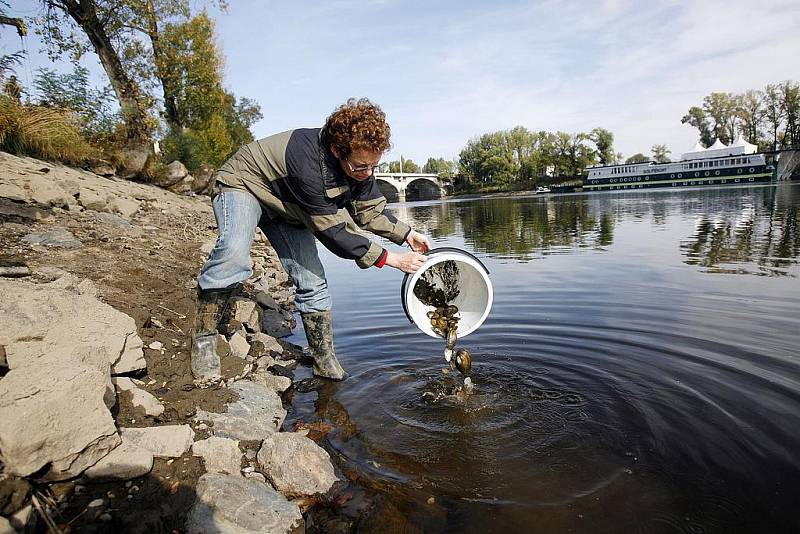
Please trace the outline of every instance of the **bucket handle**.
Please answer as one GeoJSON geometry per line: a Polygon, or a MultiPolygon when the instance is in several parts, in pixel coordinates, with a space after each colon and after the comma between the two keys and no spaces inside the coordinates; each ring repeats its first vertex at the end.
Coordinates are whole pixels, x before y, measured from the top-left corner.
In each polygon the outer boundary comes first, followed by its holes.
{"type": "MultiPolygon", "coordinates": [[[[483,269],[488,276],[489,271],[479,258],[467,251],[453,247],[439,247],[441,248],[432,249],[424,253],[426,256],[436,252],[452,252],[465,254],[477,262],[483,269]]],[[[410,275],[406,273],[401,284],[401,301],[404,312],[411,323],[414,323],[407,306],[404,296],[407,282],[410,275]]]]}

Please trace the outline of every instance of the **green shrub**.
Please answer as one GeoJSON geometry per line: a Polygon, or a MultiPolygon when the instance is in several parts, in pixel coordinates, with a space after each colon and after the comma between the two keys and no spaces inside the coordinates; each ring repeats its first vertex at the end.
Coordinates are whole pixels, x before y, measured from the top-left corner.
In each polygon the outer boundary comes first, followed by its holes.
{"type": "Polygon", "coordinates": [[[30,105],[23,105],[8,97],[0,96],[0,149],[14,154],[30,156],[48,160],[53,160],[73,165],[80,165],[92,158],[100,157],[100,151],[87,142],[81,135],[79,126],[74,115],[69,111],[30,105]]]}

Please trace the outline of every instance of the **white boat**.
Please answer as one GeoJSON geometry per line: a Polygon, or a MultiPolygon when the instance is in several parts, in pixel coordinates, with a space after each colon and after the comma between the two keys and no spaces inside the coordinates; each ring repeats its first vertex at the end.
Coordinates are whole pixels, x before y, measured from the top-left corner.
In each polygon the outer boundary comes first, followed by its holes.
{"type": "Polygon", "coordinates": [[[769,182],[776,179],[776,169],[763,153],[757,153],[757,147],[743,139],[741,134],[733,144],[727,146],[718,139],[711,147],[705,148],[698,142],[692,150],[681,155],[680,161],[667,163],[650,162],[614,165],[596,166],[587,169],[588,175],[584,179],[583,190],[588,191],[647,188],[652,187],[682,187],[710,185],[741,185],[751,183],[769,182]]]}

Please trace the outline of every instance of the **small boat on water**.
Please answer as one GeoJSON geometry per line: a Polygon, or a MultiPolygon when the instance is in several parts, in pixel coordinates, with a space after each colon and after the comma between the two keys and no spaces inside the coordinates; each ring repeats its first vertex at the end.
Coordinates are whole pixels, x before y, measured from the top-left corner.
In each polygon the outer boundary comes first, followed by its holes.
{"type": "Polygon", "coordinates": [[[535,192],[537,194],[551,193],[551,189],[547,187],[543,186],[539,186],[541,187],[537,187],[537,188],[535,192]]]}
{"type": "Polygon", "coordinates": [[[755,183],[770,182],[777,179],[776,168],[765,153],[757,153],[757,146],[749,143],[740,135],[734,143],[726,145],[719,140],[706,149],[698,142],[692,150],[681,155],[680,161],[667,163],[648,162],[590,167],[583,184],[583,191],[630,189],[657,187],[682,187],[712,185],[741,185],[755,183]]]}

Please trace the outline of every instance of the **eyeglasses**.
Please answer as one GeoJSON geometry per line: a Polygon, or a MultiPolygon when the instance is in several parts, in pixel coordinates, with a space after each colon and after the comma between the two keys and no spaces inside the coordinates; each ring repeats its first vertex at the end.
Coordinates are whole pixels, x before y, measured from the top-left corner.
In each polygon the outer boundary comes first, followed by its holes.
{"type": "Polygon", "coordinates": [[[355,174],[361,174],[367,172],[371,173],[378,169],[380,165],[379,164],[373,165],[364,165],[354,166],[350,163],[348,159],[344,160],[348,167],[350,171],[355,174]]]}

